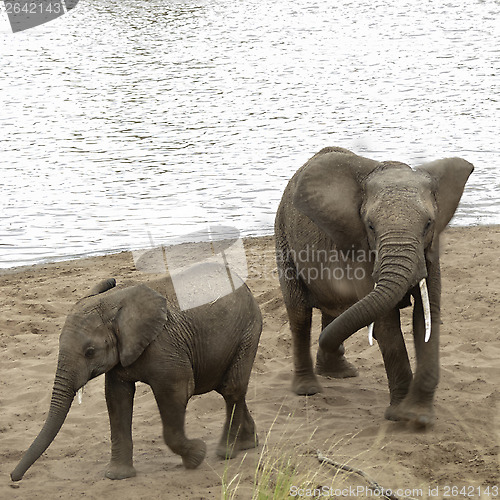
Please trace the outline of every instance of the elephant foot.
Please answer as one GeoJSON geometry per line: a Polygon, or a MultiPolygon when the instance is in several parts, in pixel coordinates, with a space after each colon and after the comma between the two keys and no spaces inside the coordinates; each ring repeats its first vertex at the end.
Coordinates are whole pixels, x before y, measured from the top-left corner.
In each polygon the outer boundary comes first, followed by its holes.
{"type": "Polygon", "coordinates": [[[336,365],[332,366],[326,366],[316,363],[316,373],[322,376],[336,378],[345,378],[356,377],[359,375],[358,371],[354,365],[349,362],[343,357],[338,361],[336,365]]]}
{"type": "Polygon", "coordinates": [[[205,457],[206,453],[206,445],[202,440],[198,439],[194,439],[189,441],[187,453],[183,454],[182,457],[183,465],[188,469],[193,469],[199,466],[203,461],[205,457]]]}
{"type": "Polygon", "coordinates": [[[298,395],[313,395],[317,393],[322,392],[322,387],[313,372],[311,374],[299,376],[300,375],[295,374],[292,384],[292,390],[298,395]]]}
{"type": "Polygon", "coordinates": [[[434,412],[432,407],[421,405],[417,405],[409,406],[402,403],[398,405],[390,405],[386,410],[384,416],[387,420],[398,421],[406,421],[415,428],[421,430],[430,427],[434,424],[435,418],[434,412]]]}
{"type": "Polygon", "coordinates": [[[107,468],[105,473],[105,477],[114,480],[119,480],[137,476],[136,475],[136,471],[134,467],[130,465],[126,465],[110,463],[107,468]]]}
{"type": "Polygon", "coordinates": [[[238,439],[230,445],[228,445],[227,440],[221,441],[218,446],[216,452],[217,456],[223,459],[231,459],[237,456],[240,451],[255,448],[258,446],[258,439],[256,434],[244,438],[238,439]]]}
{"type": "Polygon", "coordinates": [[[337,352],[331,353],[326,353],[320,349],[317,354],[316,363],[316,373],[322,376],[336,378],[341,378],[358,377],[358,371],[354,365],[347,361],[344,355],[337,352]]]}

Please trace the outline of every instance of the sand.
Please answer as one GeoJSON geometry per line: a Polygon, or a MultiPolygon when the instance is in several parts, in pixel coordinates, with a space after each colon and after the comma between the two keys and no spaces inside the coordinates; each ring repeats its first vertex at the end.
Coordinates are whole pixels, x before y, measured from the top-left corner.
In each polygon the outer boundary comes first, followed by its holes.
{"type": "MultiPolygon", "coordinates": [[[[292,492],[310,498],[314,491],[298,490],[299,486],[331,493],[334,498],[376,498],[362,477],[321,466],[315,455],[317,449],[335,461],[359,468],[387,489],[415,498],[494,498],[499,486],[499,406],[500,358],[499,309],[500,265],[498,257],[500,227],[448,228],[442,236],[442,272],[443,276],[441,374],[435,405],[437,417],[434,428],[419,433],[404,424],[384,421],[383,414],[388,402],[388,387],[381,356],[377,346],[369,347],[365,328],[346,341],[346,356],[359,368],[359,377],[341,380],[321,378],[324,392],[310,397],[298,397],[290,391],[292,372],[291,337],[275,271],[273,237],[249,239],[244,242],[249,266],[248,284],[260,304],[264,319],[264,327],[248,391],[248,404],[258,429],[260,446],[226,463],[214,455],[224,419],[223,400],[216,392],[192,398],[187,410],[186,435],[204,439],[207,445],[207,457],[197,470],[184,470],[180,459],[163,444],[160,418],[149,386],[138,383],[134,414],[134,456],[137,477],[113,482],[103,476],[110,455],[109,428],[102,376],[87,383],[81,406],[75,402],[58,437],[19,483],[12,483],[9,474],[41,428],[48,408],[58,350],[58,337],[70,306],[100,279],[115,277],[119,283],[132,279],[145,282],[152,277],[136,270],[130,252],[11,270],[0,274],[0,345],[1,349],[0,402],[2,417],[0,424],[0,499],[104,498],[109,499],[219,499],[225,489],[228,498],[251,498],[257,481],[265,492],[266,470],[281,468],[292,492]]],[[[413,359],[409,310],[403,312],[404,333],[413,359]]],[[[312,351],[315,356],[319,331],[319,315],[315,314],[312,351]]],[[[271,473],[266,498],[274,498],[271,489],[279,476],[271,473]]]]}

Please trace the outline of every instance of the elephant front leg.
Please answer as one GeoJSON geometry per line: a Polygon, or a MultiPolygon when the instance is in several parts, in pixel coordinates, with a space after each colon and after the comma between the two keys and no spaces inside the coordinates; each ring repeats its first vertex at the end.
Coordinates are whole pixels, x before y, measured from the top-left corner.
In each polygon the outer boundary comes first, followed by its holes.
{"type": "Polygon", "coordinates": [[[206,445],[201,439],[188,439],[185,434],[184,427],[186,406],[189,398],[187,390],[176,390],[157,388],[153,387],[153,390],[161,416],[163,427],[163,435],[166,445],[175,453],[181,456],[184,466],[188,469],[193,469],[199,466],[205,457],[206,451],[206,445]]]}
{"type": "Polygon", "coordinates": [[[296,305],[292,305],[286,304],[292,336],[294,365],[295,371],[291,389],[298,395],[312,395],[321,392],[322,388],[314,373],[312,360],[310,350],[310,342],[312,315],[312,308],[301,303],[296,305]]]}
{"type": "Polygon", "coordinates": [[[385,413],[385,418],[389,420],[402,420],[400,413],[401,405],[408,392],[412,378],[412,373],[409,360],[408,355],[400,325],[400,316],[399,309],[394,309],[384,316],[377,319],[374,326],[374,335],[379,345],[382,354],[388,380],[390,395],[390,404],[385,413]]]}
{"type": "Polygon", "coordinates": [[[132,423],[133,402],[135,391],[135,383],[123,381],[112,371],[105,374],[105,393],[110,423],[111,435],[111,460],[106,471],[105,476],[110,479],[122,479],[136,476],[136,472],[133,466],[133,452],[132,433],[131,429],[132,423]]]}
{"type": "Polygon", "coordinates": [[[402,418],[412,423],[418,427],[426,427],[434,424],[434,397],[439,378],[439,352],[440,322],[439,293],[436,286],[429,286],[429,291],[431,311],[431,335],[429,341],[425,343],[425,326],[422,301],[419,294],[415,294],[415,302],[413,314],[413,324],[416,359],[416,366],[415,375],[408,393],[401,407],[402,418]]]}
{"type": "MultiPolygon", "coordinates": [[[[316,373],[323,376],[337,378],[345,378],[358,376],[358,372],[354,365],[353,365],[347,361],[344,355],[345,351],[344,345],[342,343],[337,350],[333,352],[327,352],[319,347],[317,352],[316,363],[316,373]]],[[[335,319],[334,317],[322,312],[322,331],[335,319]]]]}

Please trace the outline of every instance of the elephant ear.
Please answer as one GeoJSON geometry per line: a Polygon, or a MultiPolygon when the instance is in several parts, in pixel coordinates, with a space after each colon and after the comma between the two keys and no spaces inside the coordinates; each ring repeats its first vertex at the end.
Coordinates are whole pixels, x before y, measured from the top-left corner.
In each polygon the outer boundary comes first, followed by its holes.
{"type": "Polygon", "coordinates": [[[93,286],[87,294],[77,301],[74,307],[84,302],[86,303],[87,299],[105,292],[116,286],[116,280],[114,278],[110,278],[101,281],[93,286]]]}
{"type": "Polygon", "coordinates": [[[422,165],[417,169],[427,173],[433,180],[435,184],[434,190],[437,206],[437,212],[435,224],[437,232],[441,233],[454,215],[464,190],[465,185],[474,168],[472,164],[463,159],[454,157],[456,158],[447,158],[422,165]]]}
{"type": "Polygon", "coordinates": [[[366,232],[360,216],[360,210],[362,202],[362,185],[365,179],[380,163],[357,155],[341,148],[326,148],[309,160],[299,172],[293,199],[293,204],[298,210],[309,218],[335,241],[343,241],[346,248],[357,247],[360,241],[366,239],[366,232]]]}
{"type": "Polygon", "coordinates": [[[144,350],[162,331],[166,322],[167,314],[166,298],[144,285],[139,285],[121,290],[123,296],[114,323],[115,331],[118,341],[118,350],[121,364],[125,367],[137,360],[144,350]]]}

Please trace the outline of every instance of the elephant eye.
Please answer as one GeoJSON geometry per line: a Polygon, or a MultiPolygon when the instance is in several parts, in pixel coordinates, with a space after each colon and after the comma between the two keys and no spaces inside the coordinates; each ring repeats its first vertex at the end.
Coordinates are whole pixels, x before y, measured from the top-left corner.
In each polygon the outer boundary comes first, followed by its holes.
{"type": "Polygon", "coordinates": [[[432,221],[433,220],[429,219],[426,224],[424,230],[424,234],[427,233],[427,232],[431,226],[432,222],[432,221]]]}
{"type": "Polygon", "coordinates": [[[88,359],[90,359],[94,356],[95,352],[95,348],[93,347],[88,347],[85,351],[85,357],[88,359]]]}
{"type": "Polygon", "coordinates": [[[374,230],[375,232],[375,229],[372,222],[370,221],[368,221],[368,226],[369,230],[373,232],[374,230]]]}

